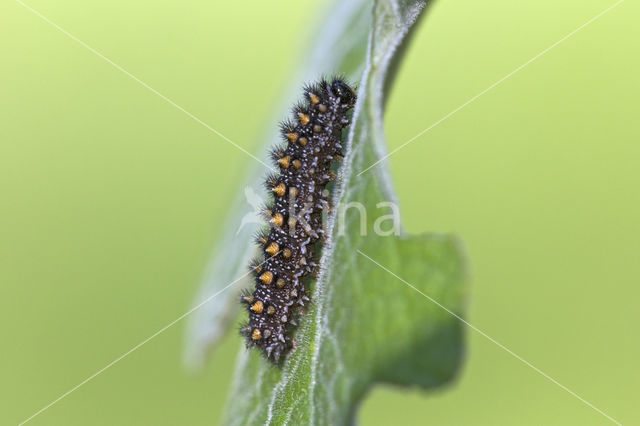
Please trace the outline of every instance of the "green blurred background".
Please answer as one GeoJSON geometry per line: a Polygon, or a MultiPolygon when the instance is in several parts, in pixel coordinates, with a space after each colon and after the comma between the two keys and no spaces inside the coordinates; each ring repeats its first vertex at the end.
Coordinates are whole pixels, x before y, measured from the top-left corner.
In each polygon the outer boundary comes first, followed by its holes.
{"type": "MultiPolygon", "coordinates": [[[[192,302],[216,237],[221,233],[228,200],[236,196],[250,158],[17,3],[9,0],[0,3],[0,344],[0,424],[17,424],[185,312],[192,302]]],[[[408,231],[454,231],[465,240],[472,262],[470,322],[620,422],[638,425],[640,253],[640,128],[638,121],[640,90],[640,6],[628,0],[392,156],[391,163],[408,231]]],[[[260,131],[305,48],[306,35],[324,6],[322,2],[111,1],[99,2],[32,0],[28,4],[248,150],[259,152],[260,131]]],[[[438,1],[417,31],[391,96],[386,122],[390,148],[397,147],[615,2],[611,1],[438,1]]],[[[216,424],[221,416],[240,338],[231,333],[200,375],[188,375],[180,365],[185,323],[178,323],[31,421],[33,425],[127,424],[192,425],[216,424]]],[[[457,383],[434,394],[378,387],[362,406],[360,424],[609,424],[607,419],[470,329],[467,363],[457,383]]]]}

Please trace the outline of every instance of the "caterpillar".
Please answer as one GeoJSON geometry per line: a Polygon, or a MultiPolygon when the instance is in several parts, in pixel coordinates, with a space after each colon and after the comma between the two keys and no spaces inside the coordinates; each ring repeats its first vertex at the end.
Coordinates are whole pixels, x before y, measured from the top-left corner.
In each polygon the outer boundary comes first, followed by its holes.
{"type": "Polygon", "coordinates": [[[303,88],[304,100],[293,107],[294,121],[285,121],[279,126],[286,145],[273,149],[271,156],[280,173],[267,176],[265,185],[273,195],[273,201],[264,211],[269,228],[259,233],[255,238],[263,254],[249,266],[254,274],[255,288],[252,293],[244,293],[241,298],[248,312],[248,323],[241,327],[241,334],[246,337],[247,347],[258,347],[266,357],[276,363],[298,344],[291,334],[298,318],[310,301],[308,289],[304,286],[308,277],[318,273],[317,249],[325,237],[322,216],[331,210],[327,185],[337,177],[332,165],[343,159],[342,132],[350,123],[348,113],[355,106],[356,98],[355,90],[341,78],[335,77],[330,82],[324,79],[303,88]]]}

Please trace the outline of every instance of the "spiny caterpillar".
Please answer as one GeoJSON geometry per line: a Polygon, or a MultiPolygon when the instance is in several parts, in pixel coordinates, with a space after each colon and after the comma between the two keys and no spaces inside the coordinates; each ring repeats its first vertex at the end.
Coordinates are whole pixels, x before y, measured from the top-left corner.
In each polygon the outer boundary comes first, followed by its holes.
{"type": "Polygon", "coordinates": [[[247,338],[247,347],[254,346],[260,348],[266,357],[276,362],[297,344],[291,336],[291,327],[296,325],[295,320],[310,300],[304,282],[307,277],[318,272],[318,263],[315,255],[316,245],[325,238],[322,218],[323,212],[330,211],[329,192],[324,187],[337,176],[331,168],[332,164],[342,159],[342,130],[350,124],[347,114],[354,106],[356,99],[355,91],[340,78],[335,78],[330,82],[323,79],[304,88],[305,101],[293,107],[294,122],[287,121],[281,124],[281,132],[288,145],[273,150],[272,157],[281,174],[268,175],[265,186],[273,193],[274,201],[264,212],[271,227],[258,235],[256,239],[264,255],[252,263],[251,268],[255,275],[255,291],[242,295],[242,302],[246,304],[249,316],[248,324],[241,328],[241,333],[247,338]]]}

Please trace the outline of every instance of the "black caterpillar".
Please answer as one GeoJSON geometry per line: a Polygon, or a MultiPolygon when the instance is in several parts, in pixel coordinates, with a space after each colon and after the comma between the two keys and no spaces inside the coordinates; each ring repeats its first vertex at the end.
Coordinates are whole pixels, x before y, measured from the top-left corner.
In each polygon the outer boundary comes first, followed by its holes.
{"type": "Polygon", "coordinates": [[[316,246],[324,237],[322,216],[324,212],[330,211],[329,192],[324,187],[337,176],[331,168],[332,163],[342,160],[342,130],[349,125],[348,113],[354,106],[356,99],[355,91],[340,78],[335,78],[330,82],[323,79],[304,88],[305,101],[292,108],[296,122],[285,122],[281,124],[281,132],[287,142],[286,146],[274,149],[272,158],[280,169],[280,174],[268,176],[266,180],[267,188],[274,193],[274,201],[265,211],[270,228],[257,236],[257,241],[265,255],[253,262],[251,267],[255,274],[255,291],[242,295],[242,302],[246,304],[249,315],[248,323],[240,331],[247,339],[247,346],[259,347],[267,358],[276,362],[291,349],[295,348],[296,342],[291,336],[291,327],[296,325],[295,319],[310,300],[304,284],[305,278],[317,272],[318,263],[314,253],[316,246]]]}

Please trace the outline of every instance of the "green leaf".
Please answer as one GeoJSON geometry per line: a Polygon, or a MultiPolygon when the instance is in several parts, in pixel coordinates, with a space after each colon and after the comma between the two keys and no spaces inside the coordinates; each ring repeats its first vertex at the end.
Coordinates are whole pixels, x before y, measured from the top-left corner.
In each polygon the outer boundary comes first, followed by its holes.
{"type": "Polygon", "coordinates": [[[358,403],[374,383],[384,383],[428,389],[444,384],[455,376],[463,357],[463,326],[459,319],[463,314],[465,272],[463,256],[458,243],[453,236],[431,234],[418,236],[400,235],[383,236],[373,232],[377,219],[390,213],[378,204],[382,202],[396,202],[385,160],[360,175],[364,169],[384,158],[386,150],[382,118],[386,91],[390,85],[390,75],[397,65],[409,33],[426,5],[420,1],[380,1],[374,3],[366,61],[358,93],[358,100],[347,144],[347,153],[333,197],[339,208],[329,225],[330,237],[324,246],[320,276],[313,285],[312,304],[296,332],[297,350],[289,354],[282,367],[273,366],[256,351],[241,350],[226,420],[227,424],[348,424],[353,422],[358,403]],[[353,202],[361,203],[367,213],[365,222],[366,236],[361,231],[359,209],[349,207],[353,202]]]}

